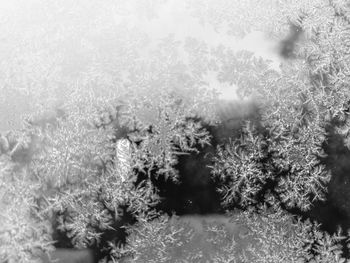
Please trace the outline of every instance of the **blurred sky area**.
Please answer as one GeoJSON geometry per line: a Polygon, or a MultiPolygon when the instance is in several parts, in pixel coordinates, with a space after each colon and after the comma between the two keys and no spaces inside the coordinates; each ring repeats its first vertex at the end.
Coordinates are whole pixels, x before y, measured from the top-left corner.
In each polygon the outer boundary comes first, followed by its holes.
{"type": "MultiPolygon", "coordinates": [[[[128,29],[137,28],[138,32],[142,32],[150,36],[151,42],[156,42],[171,35],[174,40],[183,40],[189,37],[202,41],[210,48],[220,45],[236,50],[244,50],[253,51],[256,55],[273,61],[271,65],[274,69],[279,70],[280,59],[277,50],[278,42],[270,38],[264,33],[260,31],[253,31],[241,39],[228,34],[224,24],[216,29],[201,22],[196,18],[192,16],[188,8],[188,1],[169,0],[115,1],[106,0],[102,2],[93,0],[62,1],[50,0],[15,0],[0,2],[0,126],[0,132],[19,127],[21,114],[35,111],[38,104],[49,108],[58,104],[66,99],[64,93],[67,89],[66,81],[76,86],[80,84],[73,72],[78,71],[90,61],[97,60],[93,53],[88,50],[94,45],[83,39],[92,32],[97,31],[95,42],[103,46],[107,54],[114,55],[113,50],[109,52],[108,48],[114,45],[107,23],[113,23],[117,25],[127,25],[128,29]],[[83,46],[85,53],[81,52],[83,46]]],[[[202,78],[220,93],[222,98],[229,100],[236,98],[234,84],[222,83],[217,80],[215,75],[209,72],[202,78]]],[[[140,43],[138,53],[147,53],[152,46],[140,43]]]]}

